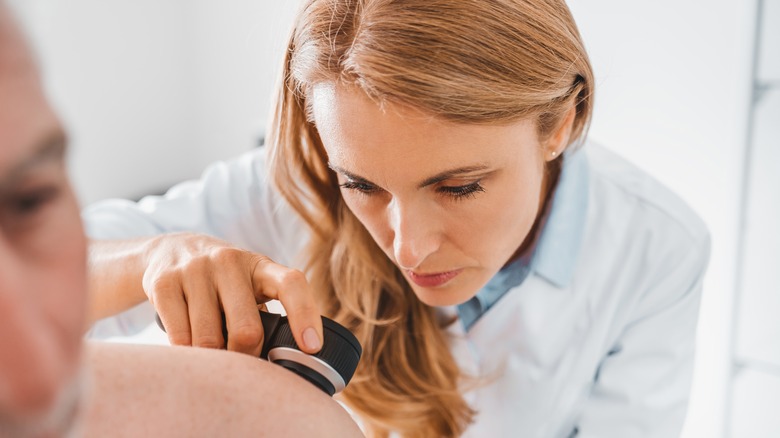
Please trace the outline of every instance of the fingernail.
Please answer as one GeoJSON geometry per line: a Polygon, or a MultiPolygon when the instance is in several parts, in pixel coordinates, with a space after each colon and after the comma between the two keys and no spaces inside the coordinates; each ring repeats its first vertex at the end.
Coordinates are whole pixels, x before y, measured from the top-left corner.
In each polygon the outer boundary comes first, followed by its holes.
{"type": "Polygon", "coordinates": [[[314,328],[308,327],[310,328],[305,329],[303,333],[303,340],[305,345],[307,349],[312,350],[317,350],[320,348],[321,344],[320,340],[314,328]]]}

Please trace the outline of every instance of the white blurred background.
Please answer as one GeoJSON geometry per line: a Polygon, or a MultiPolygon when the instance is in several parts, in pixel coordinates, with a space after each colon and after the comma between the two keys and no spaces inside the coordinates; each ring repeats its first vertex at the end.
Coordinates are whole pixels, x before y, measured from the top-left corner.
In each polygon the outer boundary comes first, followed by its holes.
{"type": "MultiPolygon", "coordinates": [[[[617,0],[569,0],[592,59],[597,76],[596,110],[591,136],[632,160],[679,193],[707,222],[713,237],[713,253],[706,281],[699,328],[696,372],[685,438],[780,437],[780,232],[780,36],[780,0],[659,0],[648,2],[617,0]]],[[[232,157],[254,146],[264,129],[284,43],[299,0],[11,0],[31,32],[44,67],[48,89],[72,136],[71,171],[83,204],[110,197],[136,197],[159,192],[177,181],[196,177],[210,161],[232,157]]]]}

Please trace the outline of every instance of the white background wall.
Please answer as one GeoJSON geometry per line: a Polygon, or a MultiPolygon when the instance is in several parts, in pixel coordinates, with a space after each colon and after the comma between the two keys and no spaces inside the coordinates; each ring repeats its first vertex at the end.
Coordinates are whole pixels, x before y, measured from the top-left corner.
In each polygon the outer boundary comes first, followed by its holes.
{"type": "MultiPolygon", "coordinates": [[[[234,155],[252,146],[268,115],[268,105],[286,35],[298,1],[116,0],[15,0],[36,36],[50,91],[73,137],[72,172],[83,203],[114,196],[132,197],[159,190],[179,180],[196,176],[208,162],[234,155]]],[[[623,0],[570,0],[597,73],[597,98],[592,137],[622,153],[678,192],[708,223],[714,242],[700,320],[697,365],[685,438],[726,437],[731,376],[732,309],[737,279],[739,230],[749,103],[756,0],[659,0],[652,2],[631,2],[623,0]]],[[[780,383],[750,376],[734,391],[741,401],[734,410],[755,413],[752,405],[779,399],[780,383]]],[[[755,429],[734,429],[730,437],[780,436],[780,424],[756,423],[755,429]]],[[[778,179],[764,181],[764,196],[778,198],[778,179]]],[[[778,353],[778,338],[770,338],[753,349],[778,353]]],[[[769,297],[780,297],[776,275],[763,285],[769,297]]],[[[780,114],[776,108],[762,117],[780,126],[780,114]]],[[[775,31],[768,39],[780,39],[775,31]]]]}
{"type": "Polygon", "coordinates": [[[297,5],[297,1],[117,0],[12,0],[31,26],[46,72],[50,93],[72,135],[72,176],[84,204],[113,196],[134,197],[159,190],[184,179],[196,177],[207,164],[217,159],[233,156],[253,146],[257,137],[263,130],[280,55],[297,5]]]}

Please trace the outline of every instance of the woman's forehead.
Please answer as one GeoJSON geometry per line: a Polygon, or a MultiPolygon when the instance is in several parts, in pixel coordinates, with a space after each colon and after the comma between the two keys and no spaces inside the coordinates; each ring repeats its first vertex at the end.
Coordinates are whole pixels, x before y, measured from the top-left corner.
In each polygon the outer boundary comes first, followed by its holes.
{"type": "Polygon", "coordinates": [[[440,149],[442,153],[452,154],[459,150],[487,154],[489,150],[511,145],[533,143],[537,142],[534,122],[524,119],[510,124],[495,125],[458,123],[442,119],[411,106],[389,102],[379,103],[371,99],[357,87],[328,84],[314,86],[310,95],[314,122],[327,149],[377,148],[385,150],[390,148],[393,153],[410,153],[418,151],[434,154],[440,149]]]}
{"type": "Polygon", "coordinates": [[[412,107],[390,103],[379,105],[355,87],[326,85],[313,88],[311,96],[314,121],[326,150],[331,168],[350,178],[354,175],[373,183],[392,188],[401,185],[414,185],[453,169],[495,169],[529,157],[538,143],[534,124],[530,122],[519,122],[509,125],[481,125],[457,123],[434,117],[412,107]]]}

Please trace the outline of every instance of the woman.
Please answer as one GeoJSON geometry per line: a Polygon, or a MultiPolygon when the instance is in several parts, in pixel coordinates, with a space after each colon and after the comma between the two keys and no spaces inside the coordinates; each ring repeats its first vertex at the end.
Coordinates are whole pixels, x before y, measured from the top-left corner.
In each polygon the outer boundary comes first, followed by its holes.
{"type": "MultiPolygon", "coordinates": [[[[92,315],[98,319],[148,299],[164,321],[173,344],[221,347],[220,310],[225,312],[230,337],[226,348],[256,354],[262,341],[255,304],[278,298],[290,316],[297,342],[309,353],[320,349],[319,310],[350,328],[364,345],[364,359],[342,399],[372,436],[474,436],[593,437],[672,436],[679,433],[686,410],[701,282],[708,257],[709,237],[702,223],[677,197],[622,160],[594,144],[581,148],[593,105],[594,79],[575,24],[564,1],[391,1],[305,0],[290,40],[268,148],[210,168],[199,182],[182,184],[161,198],[147,198],[137,204],[112,200],[85,212],[91,236],[105,240],[92,242],[93,285],[98,292],[92,315]]],[[[147,305],[112,323],[146,322],[152,313],[147,305]]]]}

